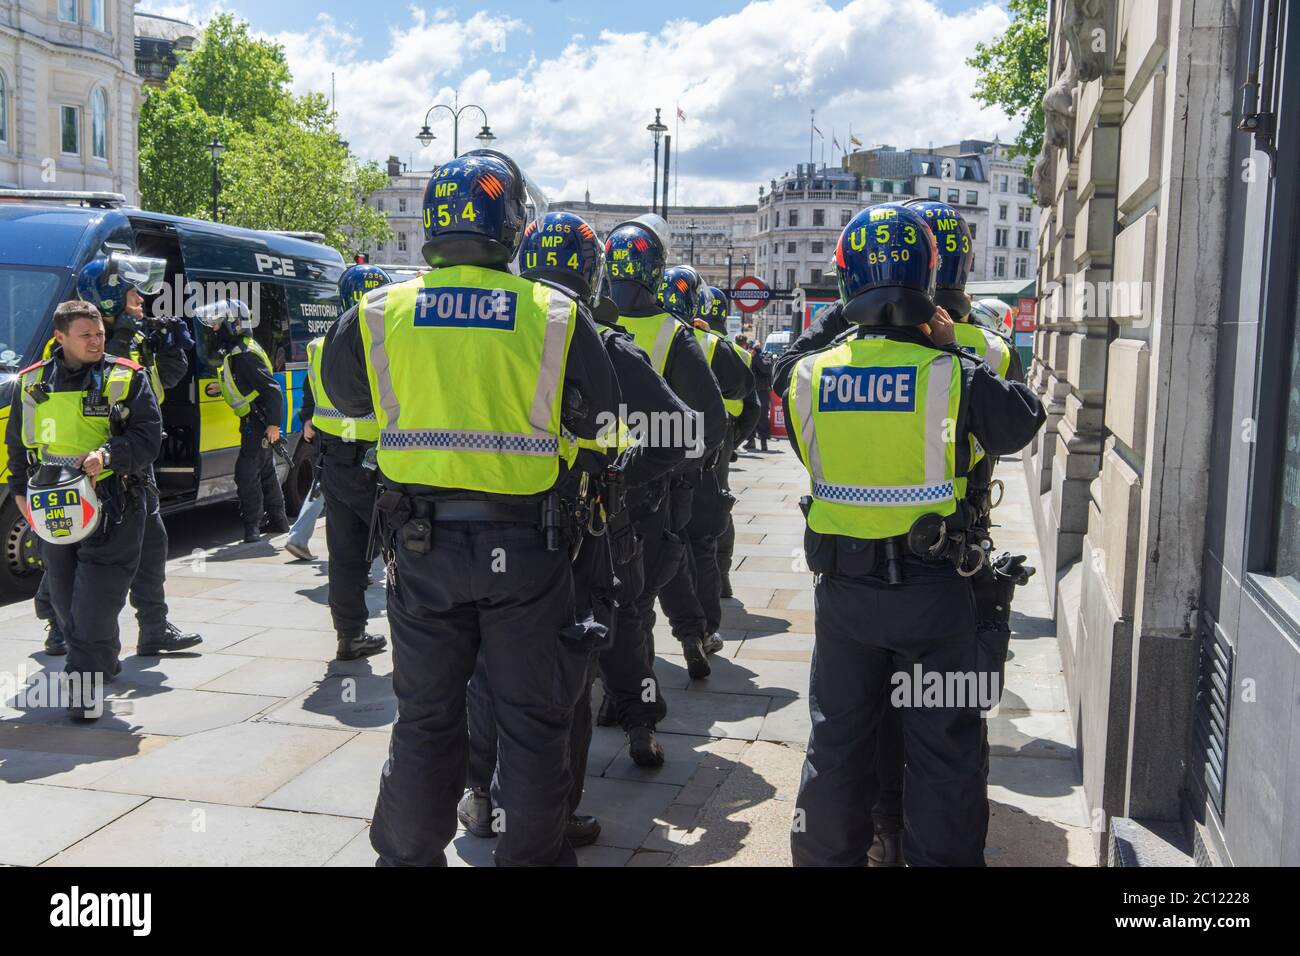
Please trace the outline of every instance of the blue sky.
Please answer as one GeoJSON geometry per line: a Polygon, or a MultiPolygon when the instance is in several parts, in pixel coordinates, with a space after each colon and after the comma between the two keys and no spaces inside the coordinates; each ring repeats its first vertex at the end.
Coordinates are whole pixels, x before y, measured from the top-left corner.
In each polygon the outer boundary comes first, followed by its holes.
{"type": "Polygon", "coordinates": [[[650,150],[645,125],[659,106],[671,127],[676,103],[688,116],[677,136],[682,203],[753,202],[760,184],[807,158],[809,110],[816,109],[830,160],[832,130],[843,144],[850,126],[863,142],[909,146],[973,137],[1014,137],[1018,125],[968,97],[974,75],[963,63],[977,41],[990,39],[1006,27],[1005,9],[993,0],[660,0],[633,4],[574,0],[432,4],[319,0],[190,0],[142,0],[139,9],[201,22],[218,10],[230,10],[285,46],[298,90],[329,91],[331,72],[337,76],[339,126],[359,157],[380,160],[392,153],[425,169],[450,155],[450,132],[445,118],[433,127],[440,140],[423,150],[413,137],[427,106],[455,96],[484,105],[501,148],[516,156],[555,198],[578,198],[590,186],[593,201],[648,201],[650,150]]]}

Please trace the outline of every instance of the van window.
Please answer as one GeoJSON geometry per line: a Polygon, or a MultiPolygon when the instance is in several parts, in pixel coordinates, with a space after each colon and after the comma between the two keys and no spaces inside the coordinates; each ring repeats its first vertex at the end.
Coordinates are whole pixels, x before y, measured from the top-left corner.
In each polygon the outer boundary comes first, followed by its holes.
{"type": "Polygon", "coordinates": [[[63,276],[59,271],[25,266],[0,266],[0,365],[18,369],[29,363],[25,359],[33,339],[48,323],[56,305],[55,297],[63,276]]]}
{"type": "Polygon", "coordinates": [[[303,362],[307,361],[306,346],[311,339],[324,335],[340,315],[340,306],[337,295],[329,286],[314,286],[295,285],[285,287],[288,294],[289,333],[288,362],[303,362]]]}

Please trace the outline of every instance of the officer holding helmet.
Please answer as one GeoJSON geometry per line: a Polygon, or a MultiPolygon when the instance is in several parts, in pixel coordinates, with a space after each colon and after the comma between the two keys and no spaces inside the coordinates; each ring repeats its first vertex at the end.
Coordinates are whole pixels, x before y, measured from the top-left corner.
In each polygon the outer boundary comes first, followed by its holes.
{"type": "MultiPolygon", "coordinates": [[[[380,431],[373,410],[359,417],[348,416],[334,406],[320,381],[324,338],[311,340],[307,345],[308,373],[303,399],[304,440],[316,444],[320,486],[328,514],[326,533],[328,553],[329,605],[337,637],[337,659],[347,661],[382,652],[387,646],[386,638],[365,632],[369,614],[365,598],[373,556],[371,549],[371,522],[377,490],[378,472],[374,448],[380,431]]],[[[345,270],[339,281],[340,297],[344,311],[356,307],[365,294],[392,282],[388,274],[378,267],[360,263],[345,270]]]]}
{"type": "MultiPolygon", "coordinates": [[[[77,279],[78,296],[98,308],[106,328],[105,354],[132,359],[145,370],[158,403],[162,403],[166,389],[179,384],[188,370],[187,350],[194,345],[185,322],[172,319],[146,326],[143,296],[158,292],[164,279],[166,264],[163,260],[117,253],[94,259],[83,268],[77,279]]],[[[144,484],[147,504],[142,552],[129,594],[139,624],[137,654],[148,656],[185,650],[201,642],[200,634],[183,632],[169,621],[165,593],[165,569],[168,551],[168,535],[160,513],[158,491],[152,477],[144,484]]],[[[45,651],[56,656],[67,652],[48,594],[49,582],[43,577],[36,596],[37,613],[50,622],[45,651]]],[[[56,342],[52,340],[46,351],[47,358],[56,342]]]]}
{"type": "MultiPolygon", "coordinates": [[[[694,414],[693,444],[687,449],[686,458],[671,475],[628,493],[628,512],[643,547],[642,566],[644,573],[639,592],[620,602],[617,624],[618,642],[601,662],[605,696],[596,722],[604,727],[621,723],[628,735],[630,756],[641,767],[661,766],[665,755],[655,736],[655,725],[666,716],[666,702],[653,674],[655,599],[676,574],[686,548],[681,536],[690,518],[691,475],[698,474],[702,463],[718,451],[726,436],[726,414],[718,384],[690,326],[667,312],[657,297],[669,248],[667,224],[658,215],[646,214],[615,227],[606,240],[605,253],[612,298],[620,314],[619,324],[649,356],[653,367],[694,414]],[[629,656],[635,647],[641,664],[635,666],[629,656]],[[608,655],[617,654],[621,666],[612,666],[608,655]],[[629,679],[639,672],[643,675],[637,683],[629,679]]],[[[703,623],[690,649],[696,661],[708,666],[699,639],[703,623]]],[[[683,303],[677,306],[688,323],[696,305],[688,314],[683,303]]]]}
{"type": "Polygon", "coordinates": [[[118,620],[139,561],[148,507],[147,487],[161,442],[161,416],[147,376],[136,362],[104,353],[105,331],[98,307],[75,299],[61,304],[54,313],[56,347],[49,358],[20,371],[6,431],[7,458],[12,464],[10,492],[33,529],[43,539],[42,552],[53,607],[63,627],[67,650],[65,669],[80,692],[68,709],[74,718],[95,718],[103,712],[98,690],[120,670],[118,620]]]}
{"type": "MultiPolygon", "coordinates": [[[[841,343],[779,364],[776,386],[789,408],[792,443],[811,476],[811,494],[801,501],[808,523],[805,548],[810,569],[818,574],[815,595],[815,646],[809,700],[812,725],[791,837],[795,865],[865,865],[874,838],[871,811],[878,793],[877,740],[882,713],[891,701],[891,675],[917,666],[952,687],[950,675],[976,677],[998,666],[980,642],[969,575],[987,559],[964,494],[976,443],[992,455],[1023,448],[1046,418],[1038,398],[1025,386],[1006,382],[954,344],[951,318],[933,300],[939,257],[935,239],[921,214],[902,205],[883,204],[861,211],[844,230],[836,249],[843,317],[852,327],[841,343]]],[[[982,865],[988,811],[981,765],[981,701],[953,698],[934,706],[905,706],[901,714],[907,754],[903,856],[910,865],[982,865]]]]}
{"type": "Polygon", "coordinates": [[[357,417],[373,407],[379,424],[380,509],[389,576],[388,608],[398,709],[370,835],[382,865],[445,865],[444,848],[454,836],[467,759],[466,686],[481,654],[499,733],[492,801],[505,823],[495,854],[498,865],[573,865],[577,860],[566,838],[571,780],[567,757],[573,709],[592,647],[603,635],[577,614],[570,551],[579,538],[576,515],[578,477],[561,457],[562,433],[593,440],[620,403],[619,389],[597,331],[566,294],[508,271],[525,231],[528,202],[544,203],[512,159],[494,150],[473,150],[436,168],[425,193],[423,253],[432,270],[418,279],[373,290],[326,336],[321,381],[338,411],[357,417]]]}
{"type": "MultiPolygon", "coordinates": [[[[618,327],[617,307],[600,293],[609,287],[602,246],[588,223],[570,212],[550,212],[527,226],[518,257],[522,276],[558,289],[577,303],[580,311],[594,318],[619,384],[625,416],[634,422],[629,431],[622,411],[596,439],[566,442],[575,468],[587,475],[587,525],[574,566],[574,581],[579,610],[607,632],[604,646],[591,653],[575,706],[569,746],[570,787],[567,837],[573,847],[591,844],[599,836],[600,824],[594,816],[577,813],[583,792],[592,728],[590,692],[599,664],[606,669],[633,668],[634,674],[619,674],[615,682],[634,683],[649,674],[643,656],[630,656],[621,644],[615,617],[616,601],[637,590],[643,576],[641,557],[625,505],[626,494],[661,478],[685,458],[685,446],[657,442],[639,431],[636,423],[667,415],[683,420],[690,412],[650,365],[649,357],[618,327]]],[[[470,751],[468,791],[458,807],[458,816],[470,832],[481,837],[496,837],[488,792],[496,764],[497,733],[481,655],[469,692],[470,751]]]]}
{"type": "Polygon", "coordinates": [[[218,378],[222,396],[240,420],[240,448],[235,467],[235,478],[245,543],[259,541],[263,515],[268,516],[267,530],[272,534],[290,531],[283,494],[275,469],[272,448],[281,441],[280,421],[283,407],[283,393],[275,378],[271,360],[252,334],[255,322],[246,304],[235,298],[206,304],[195,311],[196,319],[214,332],[214,345],[222,358],[218,378]]]}

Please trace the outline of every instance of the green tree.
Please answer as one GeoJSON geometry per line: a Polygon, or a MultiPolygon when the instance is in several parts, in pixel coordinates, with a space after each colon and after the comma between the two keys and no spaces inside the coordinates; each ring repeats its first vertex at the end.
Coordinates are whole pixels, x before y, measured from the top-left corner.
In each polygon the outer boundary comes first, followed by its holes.
{"type": "Polygon", "coordinates": [[[1021,118],[1025,125],[1013,145],[1012,154],[1034,157],[1041,151],[1044,129],[1042,98],[1046,91],[1048,55],[1047,30],[1047,0],[1009,0],[1008,7],[1013,19],[1007,30],[993,43],[977,43],[975,53],[966,62],[980,73],[972,95],[984,105],[1000,107],[1010,118],[1021,118]]]}
{"type": "Polygon", "coordinates": [[[386,185],[386,176],[375,163],[361,164],[345,151],[335,125],[336,116],[319,93],[296,98],[289,89],[292,78],[280,46],[250,36],[247,24],[223,14],[209,24],[196,48],[170,76],[165,88],[150,90],[142,109],[140,125],[140,178],[143,207],[199,219],[210,217],[212,164],[208,144],[215,133],[227,147],[220,164],[222,221],[251,228],[304,230],[324,233],[329,243],[348,256],[392,235],[382,215],[364,205],[365,197],[386,185]]]}

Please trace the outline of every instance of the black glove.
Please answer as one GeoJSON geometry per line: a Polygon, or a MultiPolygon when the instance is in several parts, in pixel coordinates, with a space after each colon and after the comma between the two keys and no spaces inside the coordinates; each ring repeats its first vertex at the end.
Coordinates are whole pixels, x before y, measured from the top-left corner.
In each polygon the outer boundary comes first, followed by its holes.
{"type": "Polygon", "coordinates": [[[1015,589],[1019,585],[1025,584],[1037,570],[1031,566],[1025,565],[1026,556],[1003,552],[971,580],[979,624],[983,626],[1003,626],[1009,623],[1011,604],[1015,589]]]}
{"type": "Polygon", "coordinates": [[[181,319],[174,319],[168,322],[164,345],[168,350],[186,351],[194,347],[195,343],[187,322],[181,319]]]}

